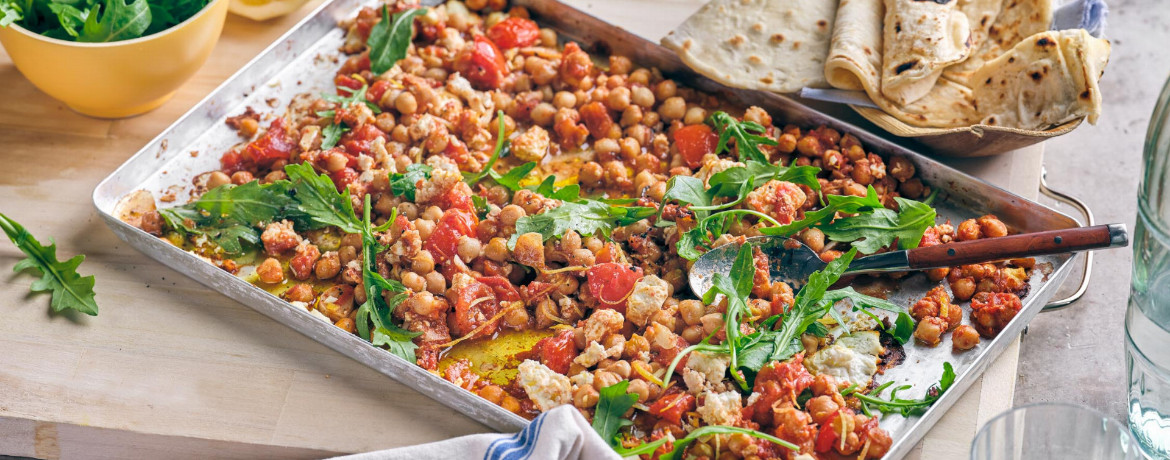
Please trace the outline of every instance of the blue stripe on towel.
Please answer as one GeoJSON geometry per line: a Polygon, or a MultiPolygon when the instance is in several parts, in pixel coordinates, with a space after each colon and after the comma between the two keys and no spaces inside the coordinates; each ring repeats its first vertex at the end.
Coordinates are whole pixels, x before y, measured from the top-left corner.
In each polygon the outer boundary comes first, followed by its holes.
{"type": "Polygon", "coordinates": [[[542,414],[528,424],[524,430],[511,436],[500,438],[490,444],[485,454],[484,460],[521,460],[527,458],[535,447],[546,415],[542,414]]]}

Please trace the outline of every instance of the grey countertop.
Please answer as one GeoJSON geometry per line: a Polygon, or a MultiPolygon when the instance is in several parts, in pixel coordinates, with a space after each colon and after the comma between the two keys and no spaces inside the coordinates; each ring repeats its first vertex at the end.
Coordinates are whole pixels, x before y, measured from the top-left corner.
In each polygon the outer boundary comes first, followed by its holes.
{"type": "MultiPolygon", "coordinates": [[[[1113,45],[1110,63],[1100,84],[1104,101],[1102,114],[1096,126],[1084,125],[1068,135],[1047,142],[1044,161],[1050,186],[1084,199],[1094,212],[1099,223],[1123,222],[1132,230],[1135,220],[1137,187],[1142,166],[1142,148],[1149,119],[1162,84],[1170,74],[1170,26],[1170,5],[1161,0],[1111,0],[1107,34],[1113,45]]],[[[1120,420],[1125,420],[1127,404],[1123,325],[1131,270],[1132,250],[1128,248],[1097,253],[1090,288],[1082,300],[1066,309],[1042,314],[1032,321],[1022,341],[1015,404],[1056,401],[1069,402],[1092,407],[1120,420]]],[[[1057,207],[1074,216],[1075,210],[1057,207]]]]}

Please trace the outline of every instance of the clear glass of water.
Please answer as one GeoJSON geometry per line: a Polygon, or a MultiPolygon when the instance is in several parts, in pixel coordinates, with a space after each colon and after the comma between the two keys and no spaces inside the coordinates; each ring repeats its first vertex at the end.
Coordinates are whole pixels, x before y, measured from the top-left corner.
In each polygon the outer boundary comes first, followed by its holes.
{"type": "Polygon", "coordinates": [[[1138,212],[1133,241],[1134,253],[1131,293],[1125,319],[1128,380],[1129,425],[1134,435],[1149,455],[1155,458],[1170,458],[1170,79],[1161,93],[1150,122],[1143,154],[1144,168],[1138,195],[1138,212]]]}
{"type": "Polygon", "coordinates": [[[971,460],[1051,460],[1082,459],[1107,460],[1142,460],[1144,455],[1126,426],[1092,409],[1069,404],[1043,403],[1021,406],[999,415],[987,422],[977,434],[971,449],[971,460]]]}

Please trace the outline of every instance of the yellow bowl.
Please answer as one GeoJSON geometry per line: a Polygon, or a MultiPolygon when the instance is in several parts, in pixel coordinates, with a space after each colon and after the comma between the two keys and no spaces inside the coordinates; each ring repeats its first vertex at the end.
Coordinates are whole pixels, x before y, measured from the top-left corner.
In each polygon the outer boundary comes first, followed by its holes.
{"type": "Polygon", "coordinates": [[[0,40],[19,71],[39,89],[82,114],[104,118],[119,118],[140,114],[161,106],[204,64],[220,36],[228,8],[229,0],[214,0],[211,4],[184,22],[164,31],[136,39],[105,43],[80,43],[49,38],[29,31],[15,24],[0,28],[0,40]]]}

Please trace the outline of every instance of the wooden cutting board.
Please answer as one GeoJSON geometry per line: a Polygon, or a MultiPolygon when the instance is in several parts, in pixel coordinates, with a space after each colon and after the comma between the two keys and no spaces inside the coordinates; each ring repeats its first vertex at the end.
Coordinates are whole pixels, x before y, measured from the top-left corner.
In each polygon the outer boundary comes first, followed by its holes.
{"type": "MultiPolygon", "coordinates": [[[[61,255],[87,254],[81,272],[96,275],[100,317],[50,315],[47,297],[27,295],[32,277],[7,272],[23,256],[7,242],[0,242],[0,340],[0,454],[46,458],[241,458],[274,457],[309,458],[429,442],[489,429],[240,305],[153,261],[117,240],[96,216],[89,195],[100,180],[318,4],[318,0],[290,16],[262,23],[231,16],[211,60],[168,104],[146,115],[122,120],[100,120],[79,116],[37,90],[0,53],[0,162],[0,211],[25,224],[37,237],[55,236],[61,255]]],[[[1015,382],[1018,348],[1013,344],[931,432],[912,457],[964,458],[977,427],[991,416],[1010,407],[1015,382]]],[[[654,41],[703,4],[696,0],[576,0],[571,2],[654,41]]],[[[1040,147],[989,159],[964,161],[956,166],[1024,196],[1035,198],[1042,152],[1040,147]]]]}

